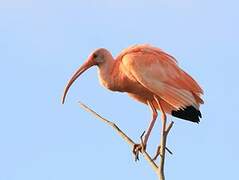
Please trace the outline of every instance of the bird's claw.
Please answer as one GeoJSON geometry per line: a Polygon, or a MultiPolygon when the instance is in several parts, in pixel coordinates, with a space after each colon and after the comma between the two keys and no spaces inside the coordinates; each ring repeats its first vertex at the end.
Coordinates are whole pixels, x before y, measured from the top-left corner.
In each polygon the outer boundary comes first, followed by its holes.
{"type": "MultiPolygon", "coordinates": [[[[161,146],[159,145],[156,152],[155,156],[153,158],[154,161],[157,160],[157,157],[162,154],[160,153],[161,151],[161,146]]],[[[166,147],[165,148],[169,154],[170,152],[171,156],[173,154],[171,150],[166,147]]]]}
{"type": "Polygon", "coordinates": [[[133,151],[133,153],[135,157],[135,161],[138,161],[139,159],[139,153],[141,152],[142,154],[142,148],[143,148],[142,144],[134,144],[133,151]]]}
{"type": "Polygon", "coordinates": [[[140,142],[142,143],[138,144],[134,144],[133,149],[133,151],[132,149],[134,156],[135,154],[135,161],[138,161],[139,159],[139,153],[140,153],[144,152],[146,148],[146,144],[144,144],[143,139],[143,137],[145,133],[145,130],[140,137],[140,142]]]}

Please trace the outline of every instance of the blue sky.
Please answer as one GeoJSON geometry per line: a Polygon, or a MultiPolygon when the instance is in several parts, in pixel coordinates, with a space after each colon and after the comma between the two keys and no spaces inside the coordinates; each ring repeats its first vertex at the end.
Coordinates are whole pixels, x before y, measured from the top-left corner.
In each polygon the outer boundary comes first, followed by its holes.
{"type": "MultiPolygon", "coordinates": [[[[107,0],[97,1],[76,1],[16,0],[1,0],[0,5],[0,80],[1,84],[0,147],[0,180],[85,179],[156,179],[156,176],[142,157],[140,163],[135,163],[128,145],[109,128],[81,109],[76,102],[80,100],[88,105],[105,117],[113,120],[136,141],[147,126],[150,116],[150,112],[146,106],[130,99],[126,94],[110,92],[101,87],[98,82],[96,68],[92,68],[79,79],[71,89],[66,104],[61,106],[60,100],[65,84],[74,71],[80,66],[92,50],[99,47],[104,47],[108,49],[115,55],[129,45],[140,43],[150,43],[163,49],[177,58],[181,67],[192,75],[201,85],[205,91],[204,99],[205,103],[201,108],[203,118],[199,125],[169,117],[176,122],[168,138],[168,147],[174,152],[174,156],[167,156],[166,167],[166,173],[167,179],[237,179],[238,175],[239,150],[238,131],[239,122],[238,117],[239,100],[237,95],[239,91],[238,79],[239,15],[238,9],[239,3],[235,0],[222,1],[190,0],[182,0],[114,1],[107,0]]],[[[159,141],[160,120],[158,122],[149,143],[149,151],[153,153],[159,141]]]]}

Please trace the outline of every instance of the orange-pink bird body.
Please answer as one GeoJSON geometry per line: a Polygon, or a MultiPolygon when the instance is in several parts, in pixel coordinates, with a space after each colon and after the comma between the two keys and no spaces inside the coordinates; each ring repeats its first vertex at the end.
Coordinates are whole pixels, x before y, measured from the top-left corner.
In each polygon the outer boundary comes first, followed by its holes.
{"type": "Polygon", "coordinates": [[[87,60],[76,72],[70,80],[65,89],[63,97],[63,104],[67,93],[72,84],[82,73],[93,65],[97,65],[99,69],[99,80],[103,86],[113,91],[127,92],[129,96],[143,103],[148,104],[152,111],[152,119],[145,136],[144,143],[146,144],[150,133],[157,117],[157,109],[160,110],[159,101],[163,110],[167,113],[179,118],[195,122],[199,122],[199,118],[201,115],[199,108],[203,101],[200,96],[203,94],[203,91],[195,80],[178,66],[177,61],[170,55],[158,48],[143,44],[141,45],[136,45],[125,49],[114,59],[110,52],[103,48],[97,49],[89,56],[87,60]]]}
{"type": "MultiPolygon", "coordinates": [[[[199,107],[204,101],[199,97],[203,92],[203,91],[194,79],[179,67],[176,60],[171,56],[158,48],[143,44],[144,45],[136,45],[125,49],[114,59],[108,50],[102,48],[98,49],[90,55],[84,66],[86,69],[93,65],[99,65],[99,80],[103,86],[113,91],[127,92],[133,98],[143,103],[147,104],[147,101],[151,101],[157,110],[159,108],[154,96],[160,98],[165,112],[172,115],[172,112],[179,112],[184,110],[188,107],[193,107],[191,111],[198,110],[195,115],[194,119],[186,119],[195,122],[199,122],[198,116],[200,116],[199,107]],[[99,62],[93,60],[99,58],[99,62]]],[[[63,98],[65,99],[66,92],[63,98]]],[[[67,89],[68,91],[69,85],[67,89]]],[[[191,114],[192,118],[193,114],[191,114]]]]}

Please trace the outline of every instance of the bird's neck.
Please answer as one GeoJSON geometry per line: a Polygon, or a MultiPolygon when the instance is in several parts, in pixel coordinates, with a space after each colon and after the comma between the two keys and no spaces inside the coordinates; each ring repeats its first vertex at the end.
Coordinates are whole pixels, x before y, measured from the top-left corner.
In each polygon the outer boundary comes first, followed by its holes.
{"type": "Polygon", "coordinates": [[[112,90],[113,90],[114,84],[113,85],[114,80],[113,82],[113,77],[112,75],[115,63],[116,62],[112,56],[110,57],[108,57],[105,62],[100,65],[99,64],[98,74],[99,80],[101,84],[102,85],[106,88],[112,90]]]}

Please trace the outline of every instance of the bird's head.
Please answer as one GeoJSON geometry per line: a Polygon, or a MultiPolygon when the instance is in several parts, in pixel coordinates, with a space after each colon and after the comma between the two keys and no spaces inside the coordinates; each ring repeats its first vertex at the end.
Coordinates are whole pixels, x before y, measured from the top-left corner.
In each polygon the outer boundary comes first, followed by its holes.
{"type": "Polygon", "coordinates": [[[109,51],[103,48],[101,48],[94,51],[94,52],[90,54],[88,58],[85,62],[73,75],[66,86],[63,95],[62,100],[62,104],[64,104],[67,93],[70,87],[77,78],[84,72],[91,67],[95,65],[100,66],[105,63],[105,62],[110,55],[111,58],[111,55],[109,51]]]}

